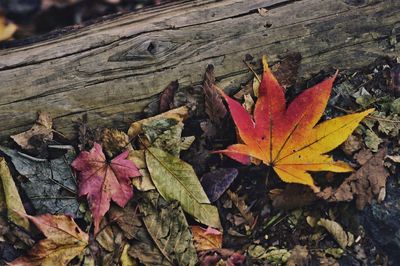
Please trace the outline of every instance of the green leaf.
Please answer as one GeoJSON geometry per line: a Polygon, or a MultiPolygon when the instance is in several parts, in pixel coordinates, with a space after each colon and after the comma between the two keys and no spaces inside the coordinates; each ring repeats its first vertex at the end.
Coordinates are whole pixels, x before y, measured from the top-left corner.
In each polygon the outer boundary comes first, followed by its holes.
{"type": "Polygon", "coordinates": [[[163,255],[174,265],[195,265],[197,262],[197,254],[192,240],[192,236],[184,214],[177,201],[167,203],[156,191],[150,191],[142,194],[143,197],[139,204],[140,210],[143,215],[143,220],[149,233],[163,255]]]}
{"type": "Polygon", "coordinates": [[[200,183],[192,167],[192,166],[176,157],[156,148],[151,147],[145,152],[147,166],[149,170],[152,179],[157,189],[164,198],[168,201],[176,200],[179,201],[183,209],[201,223],[217,228],[221,228],[221,226],[218,211],[216,207],[211,205],[209,200],[200,183]]]}
{"type": "Polygon", "coordinates": [[[7,207],[7,211],[8,217],[11,221],[20,226],[28,230],[29,226],[29,222],[27,218],[22,216],[15,212],[16,211],[23,214],[26,214],[25,210],[20,197],[16,186],[13,179],[6,162],[4,158],[0,156],[0,201],[5,202],[5,206],[7,207]]]}

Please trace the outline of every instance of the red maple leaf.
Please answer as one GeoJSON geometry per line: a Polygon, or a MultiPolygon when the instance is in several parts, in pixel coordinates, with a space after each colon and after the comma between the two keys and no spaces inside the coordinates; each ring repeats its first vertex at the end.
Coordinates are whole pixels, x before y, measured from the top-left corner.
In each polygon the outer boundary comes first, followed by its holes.
{"type": "Polygon", "coordinates": [[[124,207],[128,201],[133,197],[133,190],[131,184],[131,178],[136,177],[141,175],[137,168],[132,161],[126,159],[129,153],[127,150],[116,157],[108,163],[101,147],[98,143],[94,143],[94,147],[89,151],[82,151],[79,155],[71,164],[74,169],[80,172],[79,185],[79,196],[87,195],[87,196],[94,220],[95,234],[98,232],[101,219],[109,209],[111,199],[120,206],[124,207]]]}

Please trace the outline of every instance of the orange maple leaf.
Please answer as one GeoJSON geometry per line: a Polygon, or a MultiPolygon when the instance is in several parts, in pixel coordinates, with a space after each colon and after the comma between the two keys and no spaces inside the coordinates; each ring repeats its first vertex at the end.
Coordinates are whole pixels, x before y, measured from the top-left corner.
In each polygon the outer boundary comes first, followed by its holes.
{"type": "Polygon", "coordinates": [[[240,103],[227,96],[222,90],[218,89],[225,99],[229,108],[240,138],[243,143],[231,145],[224,150],[218,151],[242,163],[250,163],[250,157],[257,158],[273,168],[277,174],[284,182],[304,184],[310,186],[315,192],[320,190],[314,183],[309,171],[349,172],[353,170],[346,162],[336,161],[326,153],[332,150],[345,141],[363,118],[373,111],[372,109],[339,117],[317,124],[321,117],[326,107],[336,75],[308,89],[302,93],[286,107],[284,91],[270,70],[264,55],[263,60],[264,69],[259,90],[259,96],[255,106],[253,117],[244,109],[240,103]]]}

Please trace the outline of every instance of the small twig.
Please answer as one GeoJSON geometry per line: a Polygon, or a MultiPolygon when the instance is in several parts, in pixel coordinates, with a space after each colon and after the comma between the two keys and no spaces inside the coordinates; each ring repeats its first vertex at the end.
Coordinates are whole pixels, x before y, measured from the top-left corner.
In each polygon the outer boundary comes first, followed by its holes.
{"type": "Polygon", "coordinates": [[[260,84],[261,82],[261,80],[258,75],[250,65],[251,64],[248,64],[244,59],[243,61],[249,69],[254,75],[256,79],[257,79],[260,84]]]}
{"type": "Polygon", "coordinates": [[[50,144],[49,146],[48,144],[48,148],[59,149],[68,150],[72,150],[75,148],[71,145],[58,145],[50,144]]]}
{"type": "Polygon", "coordinates": [[[31,160],[33,161],[40,162],[46,162],[49,160],[45,159],[39,158],[28,155],[24,153],[18,151],[17,153],[21,156],[31,160]]]}

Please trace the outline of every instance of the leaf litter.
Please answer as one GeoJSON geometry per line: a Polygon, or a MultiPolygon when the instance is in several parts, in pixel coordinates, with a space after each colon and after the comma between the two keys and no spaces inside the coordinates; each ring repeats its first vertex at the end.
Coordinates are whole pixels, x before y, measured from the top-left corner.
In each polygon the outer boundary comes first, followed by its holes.
{"type": "MultiPolygon", "coordinates": [[[[400,125],[397,92],[398,63],[391,58],[376,62],[373,70],[367,69],[348,75],[322,72],[306,82],[299,79],[298,73],[301,57],[300,53],[288,53],[271,67],[262,59],[263,70],[260,75],[253,57],[248,55],[245,62],[255,76],[235,93],[234,100],[220,89],[212,64],[206,68],[202,85],[182,88],[178,80],[171,82],[144,111],[149,117],[133,122],[126,133],[114,128],[94,129],[87,127],[87,115],[79,122],[78,157],[71,147],[69,140],[63,139],[61,145],[57,139],[62,135],[53,129],[50,116],[44,112],[39,113],[37,122],[27,131],[11,137],[22,151],[4,147],[0,149],[10,160],[8,169],[5,159],[1,160],[0,206],[1,212],[0,250],[6,248],[12,251],[8,257],[0,253],[2,261],[17,265],[93,265],[97,264],[148,265],[307,265],[312,261],[334,264],[345,258],[372,263],[386,254],[381,243],[370,237],[369,209],[373,206],[375,213],[389,211],[397,205],[384,203],[393,199],[392,188],[387,186],[398,172],[400,145],[398,138],[400,125]],[[46,236],[39,239],[28,225],[28,219],[46,236]],[[34,245],[31,236],[38,239],[34,245]]],[[[389,231],[396,226],[392,223],[383,223],[389,231]]]]}

